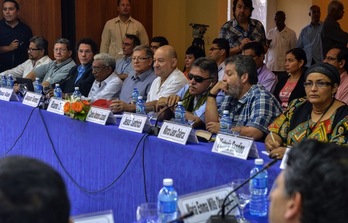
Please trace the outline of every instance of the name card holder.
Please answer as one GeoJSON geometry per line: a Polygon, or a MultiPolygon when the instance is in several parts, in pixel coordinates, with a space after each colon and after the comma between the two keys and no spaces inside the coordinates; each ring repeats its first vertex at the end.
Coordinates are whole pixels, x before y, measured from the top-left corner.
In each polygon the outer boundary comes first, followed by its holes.
{"type": "Polygon", "coordinates": [[[109,211],[98,212],[81,215],[76,216],[72,217],[74,223],[114,223],[113,214],[112,210],[107,210],[109,211]]]}
{"type": "Polygon", "coordinates": [[[23,97],[23,101],[22,103],[29,106],[33,107],[37,107],[39,105],[42,95],[37,93],[28,91],[25,95],[24,99],[23,97]]]}
{"type": "Polygon", "coordinates": [[[231,135],[219,134],[216,137],[216,139],[212,149],[212,153],[213,152],[233,157],[246,160],[249,157],[257,158],[258,157],[258,151],[254,142],[252,138],[231,135]]]}
{"type": "MultiPolygon", "coordinates": [[[[162,124],[162,126],[158,135],[158,138],[177,143],[184,145],[185,145],[188,140],[189,137],[192,130],[192,127],[188,125],[185,125],[177,123],[166,121],[162,124]]],[[[196,137],[197,143],[198,141],[196,137]]]]}
{"type": "Polygon", "coordinates": [[[14,90],[10,88],[6,88],[2,87],[0,89],[0,100],[7,101],[19,101],[18,97],[16,93],[14,93],[14,90]]]}
{"type": "Polygon", "coordinates": [[[114,124],[116,123],[116,119],[113,115],[111,111],[108,109],[97,107],[92,106],[87,115],[86,120],[86,121],[91,122],[102,125],[106,125],[106,123],[114,124]]]}
{"type": "Polygon", "coordinates": [[[49,102],[49,104],[47,110],[49,112],[56,113],[54,114],[64,115],[64,107],[65,101],[60,99],[55,98],[51,98],[49,102]]]}
{"type": "MultiPolygon", "coordinates": [[[[232,189],[230,185],[221,185],[223,186],[215,187],[210,189],[197,192],[185,195],[179,196],[178,201],[178,208],[182,214],[192,211],[195,213],[192,217],[185,219],[184,223],[204,223],[208,220],[211,215],[216,215],[220,210],[222,205],[225,198],[232,189]]],[[[226,201],[226,204],[230,202],[232,204],[227,205],[225,209],[225,213],[228,213],[233,207],[237,205],[237,199],[233,192],[232,196],[231,194],[226,201]]],[[[239,211],[238,207],[235,207],[230,214],[235,216],[239,215],[239,211]]]]}
{"type": "Polygon", "coordinates": [[[289,145],[287,148],[286,146],[286,150],[283,157],[280,165],[280,169],[285,169],[286,167],[286,163],[288,159],[288,155],[291,148],[289,145]]]}
{"type": "Polygon", "coordinates": [[[133,113],[125,112],[123,115],[119,125],[119,129],[121,129],[139,133],[142,133],[147,122],[147,116],[145,115],[133,113]]]}

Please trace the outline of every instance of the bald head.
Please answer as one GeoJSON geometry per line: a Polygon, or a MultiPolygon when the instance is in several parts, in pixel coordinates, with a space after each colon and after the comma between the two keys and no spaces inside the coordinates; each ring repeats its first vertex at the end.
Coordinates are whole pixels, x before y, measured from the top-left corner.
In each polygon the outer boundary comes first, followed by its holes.
{"type": "Polygon", "coordinates": [[[166,46],[162,46],[157,49],[154,55],[154,66],[155,74],[165,79],[166,78],[176,69],[177,65],[177,54],[175,50],[172,46],[168,45],[164,45],[166,46]]]}

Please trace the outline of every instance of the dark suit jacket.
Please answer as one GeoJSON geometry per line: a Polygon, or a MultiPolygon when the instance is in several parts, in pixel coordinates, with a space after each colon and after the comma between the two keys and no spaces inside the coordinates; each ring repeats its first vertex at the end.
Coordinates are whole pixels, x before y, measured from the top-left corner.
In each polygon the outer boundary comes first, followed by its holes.
{"type": "Polygon", "coordinates": [[[61,83],[61,88],[64,93],[73,93],[75,87],[79,87],[80,92],[83,96],[88,97],[89,92],[95,79],[95,78],[92,72],[92,63],[87,65],[86,70],[78,81],[75,84],[75,81],[78,75],[78,66],[73,67],[69,72],[68,76],[67,76],[66,80],[61,83]]]}
{"type": "MultiPolygon", "coordinates": [[[[289,100],[289,102],[290,102],[295,99],[305,97],[306,95],[304,87],[304,83],[305,79],[304,78],[306,69],[305,69],[299,79],[294,89],[291,93],[289,100]]],[[[274,95],[280,103],[280,101],[279,94],[282,89],[286,83],[289,77],[289,75],[285,76],[278,76],[278,82],[276,86],[274,91],[274,95]]]]}

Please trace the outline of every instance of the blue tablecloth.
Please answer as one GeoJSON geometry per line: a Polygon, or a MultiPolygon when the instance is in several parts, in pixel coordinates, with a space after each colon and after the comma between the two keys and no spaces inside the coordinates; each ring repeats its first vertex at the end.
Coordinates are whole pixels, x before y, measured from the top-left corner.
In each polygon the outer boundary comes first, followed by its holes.
{"type": "MultiPolygon", "coordinates": [[[[115,222],[134,222],[137,205],[146,201],[156,201],[157,194],[162,185],[162,179],[168,177],[173,178],[175,187],[179,194],[185,194],[210,188],[228,183],[235,179],[248,176],[253,165],[254,159],[242,160],[210,152],[214,143],[205,143],[181,145],[159,139],[153,136],[144,137],[142,141],[143,134],[135,133],[121,130],[115,125],[104,126],[70,119],[70,118],[27,106],[17,102],[8,102],[0,101],[0,109],[1,113],[0,122],[0,156],[18,154],[34,157],[50,164],[61,173],[67,185],[72,207],[72,215],[94,212],[112,209],[114,214],[115,222]]],[[[278,163],[268,170],[270,186],[280,171],[278,163]]],[[[261,143],[256,143],[260,152],[265,146],[261,143]]],[[[267,162],[271,161],[268,157],[260,153],[260,156],[267,162]]],[[[253,222],[268,222],[264,219],[257,219],[253,222]]]]}

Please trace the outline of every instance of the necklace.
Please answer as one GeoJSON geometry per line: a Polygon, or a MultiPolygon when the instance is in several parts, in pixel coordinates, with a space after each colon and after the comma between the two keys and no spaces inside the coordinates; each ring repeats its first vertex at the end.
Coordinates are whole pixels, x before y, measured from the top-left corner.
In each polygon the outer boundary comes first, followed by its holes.
{"type": "Polygon", "coordinates": [[[120,24],[122,20],[120,20],[118,24],[119,26],[120,36],[122,44],[123,44],[123,39],[126,34],[127,34],[130,23],[130,22],[128,19],[126,22],[127,24],[125,32],[125,35],[123,35],[121,27],[121,24],[120,24]]]}
{"type": "MultiPolygon", "coordinates": [[[[331,108],[335,101],[335,98],[333,98],[332,102],[330,104],[325,110],[320,117],[317,122],[314,123],[313,127],[310,127],[310,121],[311,117],[310,113],[308,116],[307,123],[308,128],[306,130],[306,138],[312,131],[312,130],[316,128],[317,126],[317,125],[328,111],[331,108]],[[308,131],[307,133],[308,129],[310,129],[310,130],[309,134],[308,131]]],[[[315,114],[322,114],[320,113],[316,113],[313,111],[315,114]]]]}

